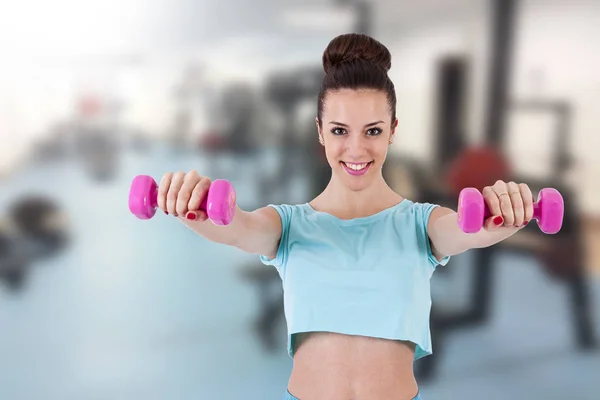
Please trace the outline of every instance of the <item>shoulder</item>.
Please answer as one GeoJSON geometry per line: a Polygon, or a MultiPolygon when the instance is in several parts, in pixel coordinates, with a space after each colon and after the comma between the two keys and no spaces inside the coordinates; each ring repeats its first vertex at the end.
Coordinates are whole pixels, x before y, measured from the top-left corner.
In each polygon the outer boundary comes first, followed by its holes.
{"type": "Polygon", "coordinates": [[[294,236],[292,231],[296,230],[297,222],[302,219],[298,217],[303,211],[303,205],[277,204],[271,204],[259,210],[270,218],[275,219],[280,226],[280,231],[279,242],[276,250],[275,257],[268,257],[273,255],[271,254],[266,256],[261,254],[260,259],[264,264],[275,266],[279,268],[286,265],[289,251],[290,239],[290,235],[294,236]]]}
{"type": "Polygon", "coordinates": [[[428,218],[432,211],[436,209],[437,205],[429,203],[422,203],[405,198],[403,201],[393,208],[393,213],[394,217],[401,217],[403,216],[414,220],[419,221],[424,218],[428,218]]]}
{"type": "Polygon", "coordinates": [[[431,266],[434,268],[438,265],[445,265],[449,262],[449,257],[438,254],[431,242],[430,236],[430,232],[435,223],[439,218],[454,212],[453,210],[433,203],[415,203],[415,223],[420,246],[425,250],[431,266]]]}
{"type": "Polygon", "coordinates": [[[410,201],[411,206],[410,208],[413,213],[429,221],[450,213],[454,211],[450,209],[442,206],[438,204],[426,202],[414,202],[410,201]]]}
{"type": "Polygon", "coordinates": [[[299,214],[304,212],[306,205],[304,204],[270,204],[262,209],[269,210],[270,213],[274,211],[281,214],[299,214]]]}
{"type": "Polygon", "coordinates": [[[281,221],[283,226],[289,225],[293,219],[296,219],[300,216],[306,214],[305,205],[303,204],[271,204],[261,209],[261,213],[262,212],[269,216],[273,218],[279,217],[281,221]]]}
{"type": "Polygon", "coordinates": [[[424,202],[416,202],[406,199],[403,202],[407,202],[406,206],[401,208],[400,212],[409,216],[416,228],[422,230],[427,233],[436,220],[446,215],[453,213],[454,211],[450,209],[434,203],[424,202]]]}

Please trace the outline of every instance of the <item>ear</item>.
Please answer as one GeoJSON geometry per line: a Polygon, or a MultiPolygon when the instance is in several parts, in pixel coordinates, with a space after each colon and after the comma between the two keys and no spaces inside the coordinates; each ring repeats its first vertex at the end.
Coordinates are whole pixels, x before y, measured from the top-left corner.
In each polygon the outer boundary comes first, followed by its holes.
{"type": "Polygon", "coordinates": [[[321,129],[319,123],[318,118],[315,118],[315,122],[317,127],[318,134],[318,138],[321,145],[324,145],[324,139],[322,135],[321,129]]]}
{"type": "Polygon", "coordinates": [[[396,119],[392,125],[392,127],[389,142],[390,146],[393,142],[393,141],[396,129],[398,125],[398,119],[396,119]]]}

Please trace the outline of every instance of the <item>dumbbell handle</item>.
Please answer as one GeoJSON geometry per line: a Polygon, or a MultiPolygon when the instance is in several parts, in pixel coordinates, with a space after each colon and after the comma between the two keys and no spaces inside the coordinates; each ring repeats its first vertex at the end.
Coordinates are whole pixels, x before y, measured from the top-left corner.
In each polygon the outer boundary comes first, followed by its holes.
{"type": "MultiPolygon", "coordinates": [[[[154,208],[158,208],[158,187],[157,187],[151,191],[148,196],[148,200],[150,201],[150,205],[154,208]]],[[[199,210],[205,212],[207,211],[207,203],[208,197],[209,196],[205,195],[202,200],[199,207],[199,210]]]]}
{"type": "MultiPolygon", "coordinates": [[[[541,207],[539,203],[540,202],[534,202],[533,205],[533,215],[532,219],[537,219],[539,220],[541,216],[541,207]]],[[[486,202],[485,204],[484,215],[484,219],[487,220],[490,216],[491,218],[492,214],[486,202]]]]}

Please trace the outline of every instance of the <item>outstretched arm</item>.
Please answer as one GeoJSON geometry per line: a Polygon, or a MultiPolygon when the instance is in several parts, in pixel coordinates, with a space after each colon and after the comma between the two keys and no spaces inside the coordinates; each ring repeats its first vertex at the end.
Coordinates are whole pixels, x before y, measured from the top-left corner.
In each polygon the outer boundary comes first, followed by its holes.
{"type": "Polygon", "coordinates": [[[206,211],[200,210],[200,205],[211,184],[210,179],[200,175],[195,171],[191,171],[186,174],[182,172],[172,173],[165,173],[159,185],[157,202],[160,209],[169,214],[175,216],[190,229],[208,240],[238,248],[246,252],[266,256],[272,258],[276,255],[282,233],[281,219],[276,210],[271,207],[264,207],[251,212],[242,210],[237,205],[233,219],[227,226],[218,226],[208,220],[206,211]]]}
{"type": "Polygon", "coordinates": [[[533,196],[529,187],[525,184],[517,184],[513,182],[506,183],[498,180],[494,185],[484,188],[482,193],[491,215],[485,222],[482,230],[474,234],[464,233],[459,226],[457,213],[451,209],[439,207],[433,210],[428,223],[428,234],[431,242],[433,253],[438,260],[444,257],[460,254],[470,249],[487,247],[498,243],[514,234],[524,227],[533,218],[533,196]]]}
{"type": "Polygon", "coordinates": [[[178,217],[182,222],[191,229],[208,240],[219,243],[226,244],[252,254],[263,255],[269,258],[275,258],[282,232],[281,218],[275,209],[271,207],[264,207],[251,212],[243,210],[236,206],[236,211],[232,222],[226,226],[217,226],[207,219],[194,221],[189,220],[184,217],[178,217]]]}

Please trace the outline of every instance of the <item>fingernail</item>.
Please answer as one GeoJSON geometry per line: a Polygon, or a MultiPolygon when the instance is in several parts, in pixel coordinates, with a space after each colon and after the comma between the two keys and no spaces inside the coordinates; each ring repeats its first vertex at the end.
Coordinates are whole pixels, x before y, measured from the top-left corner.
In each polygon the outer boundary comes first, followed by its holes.
{"type": "Polygon", "coordinates": [[[195,220],[196,218],[196,217],[195,213],[191,212],[189,212],[186,214],[186,218],[189,220],[195,220]]]}
{"type": "Polygon", "coordinates": [[[493,221],[495,225],[499,225],[503,224],[504,220],[502,216],[499,216],[495,217],[493,221]]]}
{"type": "Polygon", "coordinates": [[[166,211],[163,212],[167,215],[168,215],[170,214],[166,211]]]}
{"type": "Polygon", "coordinates": [[[523,225],[524,226],[526,226],[529,222],[530,221],[525,221],[523,225]]]}

